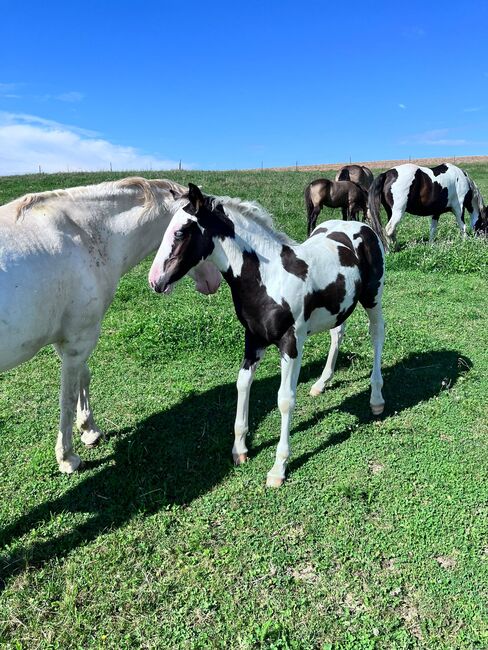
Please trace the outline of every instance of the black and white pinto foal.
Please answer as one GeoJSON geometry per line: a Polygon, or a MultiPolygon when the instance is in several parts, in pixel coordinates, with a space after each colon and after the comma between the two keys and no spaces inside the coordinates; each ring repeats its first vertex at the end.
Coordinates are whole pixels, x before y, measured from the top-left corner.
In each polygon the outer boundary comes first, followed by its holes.
{"type": "Polygon", "coordinates": [[[237,315],[245,329],[245,352],[237,383],[238,396],[233,453],[235,464],[247,461],[246,435],[248,431],[248,415],[250,387],[258,365],[269,345],[275,344],[281,352],[281,383],[278,394],[278,406],[281,413],[281,434],[274,464],[267,477],[267,486],[276,487],[283,483],[289,454],[289,434],[304,343],[308,335],[331,329],[331,345],[324,371],[311,390],[313,396],[323,393],[326,383],[332,378],[344,329],[344,323],[359,301],[368,314],[374,351],[374,364],[371,379],[371,408],[374,414],[381,414],[385,406],[382,392],[381,357],[384,340],[384,324],[381,302],[384,278],[384,252],[379,238],[369,226],[357,222],[329,221],[317,228],[303,244],[296,244],[285,235],[274,230],[271,216],[258,204],[237,199],[204,196],[195,185],[190,183],[188,197],[182,200],[181,208],[174,214],[149,273],[149,282],[156,292],[168,293],[174,284],[201,260],[207,259],[215,264],[230,286],[237,315]]]}
{"type": "Polygon", "coordinates": [[[462,235],[466,233],[464,218],[464,211],[468,211],[474,232],[486,231],[486,212],[480,192],[474,181],[460,168],[449,163],[442,164],[432,168],[422,167],[409,163],[391,168],[377,177],[370,189],[368,207],[370,215],[373,219],[379,218],[380,204],[385,208],[388,219],[385,231],[390,243],[394,242],[397,227],[405,212],[421,216],[431,216],[430,241],[434,240],[440,215],[446,212],[453,212],[462,235]]]}

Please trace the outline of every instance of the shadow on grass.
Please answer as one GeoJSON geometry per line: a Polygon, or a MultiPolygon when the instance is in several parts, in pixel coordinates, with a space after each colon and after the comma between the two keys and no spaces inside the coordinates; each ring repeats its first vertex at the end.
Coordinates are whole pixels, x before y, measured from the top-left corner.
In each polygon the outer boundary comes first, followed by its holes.
{"type": "MultiPolygon", "coordinates": [[[[53,558],[60,558],[106,531],[120,527],[137,515],[153,513],[172,504],[187,504],[216,486],[232,469],[230,455],[235,404],[235,384],[227,383],[197,395],[189,396],[167,410],[154,414],[139,423],[135,429],[118,432],[113,457],[86,463],[88,469],[100,468],[60,497],[40,505],[18,519],[0,533],[0,545],[9,545],[34,527],[50,520],[59,513],[93,513],[89,520],[66,533],[45,541],[35,542],[0,558],[0,590],[4,588],[9,577],[17,573],[27,566],[39,566],[53,558]]],[[[385,417],[430,399],[455,383],[459,375],[471,368],[471,362],[454,350],[442,350],[410,356],[383,371],[387,407],[385,417]]],[[[280,380],[277,376],[254,381],[251,397],[250,424],[253,431],[274,407],[280,380]]],[[[369,390],[364,390],[340,403],[339,409],[355,416],[358,423],[366,423],[372,420],[369,407],[369,390]]],[[[349,429],[335,433],[314,450],[292,461],[290,471],[304,464],[312,456],[347,439],[350,434],[349,429]]],[[[322,362],[302,366],[301,382],[315,379],[322,369],[322,362]]],[[[305,430],[330,410],[325,408],[295,428],[294,433],[305,430]]],[[[279,431],[274,438],[250,449],[251,457],[269,446],[276,447],[279,431]]],[[[327,401],[327,394],[316,401],[318,409],[327,401]]]]}

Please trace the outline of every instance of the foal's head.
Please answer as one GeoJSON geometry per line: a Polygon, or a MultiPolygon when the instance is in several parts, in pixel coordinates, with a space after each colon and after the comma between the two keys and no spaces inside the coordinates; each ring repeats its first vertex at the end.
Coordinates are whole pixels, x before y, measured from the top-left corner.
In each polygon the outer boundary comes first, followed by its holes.
{"type": "Polygon", "coordinates": [[[183,197],[184,202],[171,219],[149,273],[149,283],[157,293],[169,293],[176,282],[188,273],[195,279],[197,291],[208,294],[213,293],[220,287],[221,276],[214,264],[205,261],[214,249],[213,236],[224,236],[224,230],[230,231],[232,224],[228,219],[220,205],[214,206],[212,197],[205,197],[197,186],[190,183],[188,194],[183,197]]]}

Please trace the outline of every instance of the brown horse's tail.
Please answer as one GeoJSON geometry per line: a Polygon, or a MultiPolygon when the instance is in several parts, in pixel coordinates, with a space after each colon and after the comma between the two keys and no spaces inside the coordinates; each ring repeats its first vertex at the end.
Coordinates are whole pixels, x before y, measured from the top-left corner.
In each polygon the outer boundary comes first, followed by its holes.
{"type": "Polygon", "coordinates": [[[305,203],[306,207],[307,215],[308,220],[310,220],[314,207],[314,205],[311,198],[311,184],[308,184],[304,192],[305,203]]]}
{"type": "Polygon", "coordinates": [[[382,242],[386,250],[387,247],[386,240],[381,222],[380,215],[381,201],[384,185],[386,178],[386,172],[384,172],[375,179],[369,190],[368,199],[368,220],[371,226],[382,242]]]}

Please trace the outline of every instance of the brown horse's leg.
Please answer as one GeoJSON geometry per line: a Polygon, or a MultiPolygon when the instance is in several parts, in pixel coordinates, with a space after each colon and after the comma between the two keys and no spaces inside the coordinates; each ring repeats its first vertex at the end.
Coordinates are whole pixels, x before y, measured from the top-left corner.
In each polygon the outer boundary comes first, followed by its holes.
{"type": "Polygon", "coordinates": [[[348,209],[345,207],[344,207],[341,208],[343,221],[344,220],[348,220],[348,209]]]}
{"type": "Polygon", "coordinates": [[[308,231],[307,235],[310,236],[313,230],[315,229],[317,221],[319,215],[321,210],[321,206],[314,206],[313,210],[308,219],[308,231]]]}

